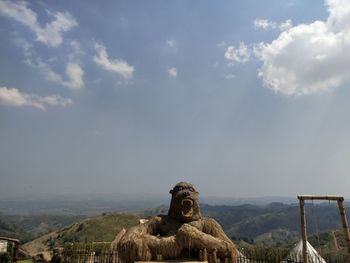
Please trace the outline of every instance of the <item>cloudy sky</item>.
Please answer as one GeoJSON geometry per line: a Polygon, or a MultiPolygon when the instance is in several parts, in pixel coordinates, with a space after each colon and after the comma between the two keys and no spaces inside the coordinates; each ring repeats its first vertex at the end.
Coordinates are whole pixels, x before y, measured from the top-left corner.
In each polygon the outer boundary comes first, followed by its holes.
{"type": "Polygon", "coordinates": [[[0,1],[0,195],[20,194],[91,193],[166,193],[172,185],[181,180],[193,182],[203,195],[242,197],[271,196],[295,196],[299,194],[340,194],[350,197],[350,86],[350,2],[346,0],[279,0],[213,1],[205,0],[103,1],[8,1],[0,1]]]}

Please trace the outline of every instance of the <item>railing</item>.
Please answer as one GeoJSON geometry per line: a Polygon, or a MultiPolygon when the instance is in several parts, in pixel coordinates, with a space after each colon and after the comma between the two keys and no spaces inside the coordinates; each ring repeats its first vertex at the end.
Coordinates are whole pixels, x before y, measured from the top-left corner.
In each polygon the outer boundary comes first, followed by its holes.
{"type": "MultiPolygon", "coordinates": [[[[237,263],[270,263],[303,263],[303,257],[301,253],[295,254],[290,254],[290,249],[286,248],[282,249],[278,248],[255,247],[249,248],[245,248],[241,249],[241,255],[239,258],[237,263]]],[[[326,253],[328,254],[310,256],[308,259],[308,263],[346,263],[350,262],[348,255],[345,250],[343,253],[326,253]]]]}
{"type": "Polygon", "coordinates": [[[123,263],[119,259],[118,255],[116,251],[110,249],[110,244],[73,244],[71,245],[66,245],[63,251],[59,257],[56,254],[51,261],[53,263],[57,262],[72,263],[123,263]]]}
{"type": "MultiPolygon", "coordinates": [[[[63,263],[123,263],[119,258],[117,252],[110,250],[108,244],[75,244],[65,246],[63,251],[60,256],[60,261],[55,261],[55,256],[52,260],[53,263],[59,262],[63,263]]],[[[302,255],[289,255],[289,249],[281,249],[271,248],[255,247],[253,248],[247,248],[241,249],[241,255],[236,259],[236,263],[302,263],[302,255]]],[[[347,263],[348,258],[346,254],[329,254],[327,255],[323,255],[323,258],[311,258],[307,261],[310,263],[347,263]]],[[[225,262],[217,262],[221,263],[225,262]]]]}

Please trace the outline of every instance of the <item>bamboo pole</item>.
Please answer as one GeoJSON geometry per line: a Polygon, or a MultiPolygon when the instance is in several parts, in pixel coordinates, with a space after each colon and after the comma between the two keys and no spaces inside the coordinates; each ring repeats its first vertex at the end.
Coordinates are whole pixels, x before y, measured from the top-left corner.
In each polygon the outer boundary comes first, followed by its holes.
{"type": "Polygon", "coordinates": [[[332,236],[335,249],[338,253],[339,250],[338,240],[337,242],[337,240],[335,231],[330,232],[332,233],[332,236]]]}
{"type": "Polygon", "coordinates": [[[343,203],[343,200],[338,200],[338,206],[341,217],[342,223],[345,239],[346,240],[348,253],[350,254],[350,238],[348,224],[343,203]]]}
{"type": "Polygon", "coordinates": [[[298,195],[300,207],[301,223],[301,230],[303,246],[303,263],[308,263],[307,250],[307,236],[306,225],[305,208],[304,204],[305,204],[304,200],[303,198],[299,198],[299,196],[298,195]]]}
{"type": "Polygon", "coordinates": [[[330,195],[298,195],[298,199],[301,200],[323,200],[340,201],[338,200],[344,201],[344,197],[340,196],[330,195]]]}

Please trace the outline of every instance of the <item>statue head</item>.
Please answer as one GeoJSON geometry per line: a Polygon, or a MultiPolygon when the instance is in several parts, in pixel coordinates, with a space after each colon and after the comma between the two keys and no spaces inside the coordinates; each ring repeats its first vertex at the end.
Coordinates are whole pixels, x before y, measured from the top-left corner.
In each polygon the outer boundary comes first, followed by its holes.
{"type": "Polygon", "coordinates": [[[170,207],[169,209],[168,216],[181,222],[187,223],[192,221],[199,220],[201,217],[199,205],[199,200],[198,196],[199,194],[194,188],[192,184],[185,182],[181,182],[176,184],[172,190],[170,190],[170,194],[172,195],[170,207]]]}

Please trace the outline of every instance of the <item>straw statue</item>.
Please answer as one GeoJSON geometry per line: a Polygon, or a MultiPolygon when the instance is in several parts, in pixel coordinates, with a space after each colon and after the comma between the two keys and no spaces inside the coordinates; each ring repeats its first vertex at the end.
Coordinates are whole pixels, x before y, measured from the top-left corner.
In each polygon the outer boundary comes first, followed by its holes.
{"type": "Polygon", "coordinates": [[[223,262],[234,263],[237,256],[238,252],[233,243],[225,234],[221,227],[214,219],[206,217],[201,217],[199,205],[198,193],[190,183],[180,182],[169,192],[172,196],[168,215],[159,215],[151,218],[144,223],[129,229],[122,237],[117,245],[118,254],[121,260],[125,263],[132,263],[136,261],[167,260],[171,259],[182,260],[194,260],[207,261],[211,263],[223,262]]]}

